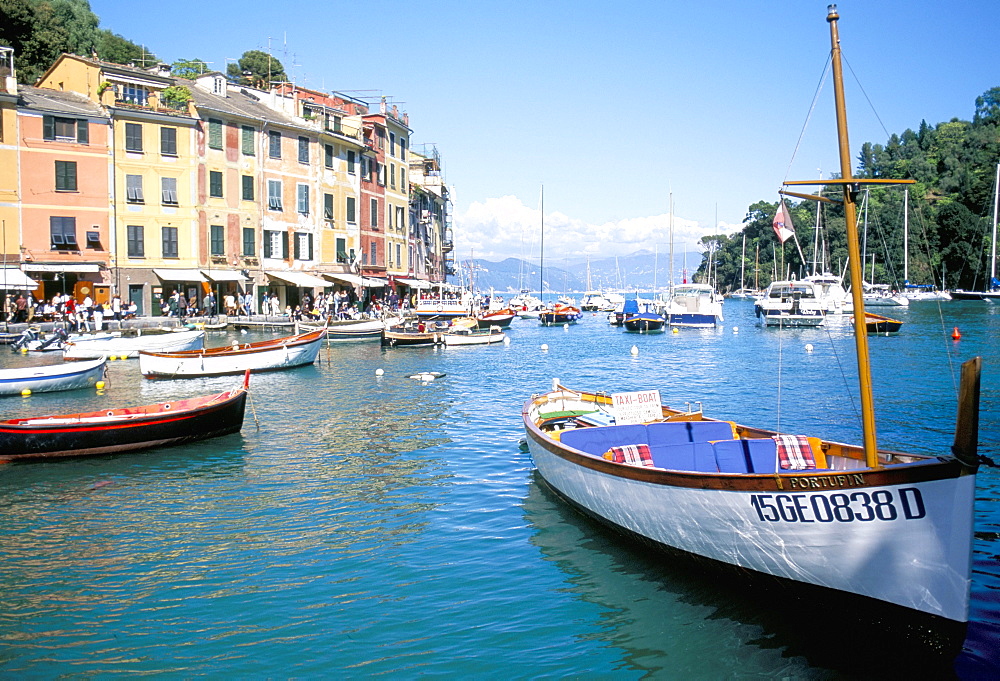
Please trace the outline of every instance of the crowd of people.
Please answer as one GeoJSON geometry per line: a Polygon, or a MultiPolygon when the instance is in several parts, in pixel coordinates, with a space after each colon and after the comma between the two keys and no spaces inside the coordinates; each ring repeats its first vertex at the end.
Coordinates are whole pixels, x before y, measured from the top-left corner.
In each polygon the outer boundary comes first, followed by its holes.
{"type": "Polygon", "coordinates": [[[57,294],[48,300],[36,300],[31,293],[14,295],[7,295],[5,303],[5,321],[12,323],[55,322],[62,322],[72,331],[103,331],[105,322],[111,320],[119,321],[136,316],[138,306],[133,302],[125,303],[116,293],[109,301],[101,303],[95,301],[87,294],[81,301],[68,294],[57,294]]]}

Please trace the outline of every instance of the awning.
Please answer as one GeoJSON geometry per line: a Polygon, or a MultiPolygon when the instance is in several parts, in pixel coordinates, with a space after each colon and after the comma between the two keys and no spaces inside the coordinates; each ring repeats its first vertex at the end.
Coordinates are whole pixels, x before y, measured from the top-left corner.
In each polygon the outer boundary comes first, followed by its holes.
{"type": "Polygon", "coordinates": [[[333,280],[345,283],[348,283],[354,286],[359,286],[363,285],[364,279],[362,276],[348,273],[323,273],[323,276],[333,280]]]}
{"type": "Polygon", "coordinates": [[[416,289],[429,289],[433,286],[430,282],[422,280],[403,278],[397,278],[395,281],[411,288],[416,289]]]}
{"type": "Polygon", "coordinates": [[[33,290],[37,288],[39,284],[24,274],[20,269],[8,268],[2,268],[0,271],[0,289],[7,290],[33,290]]]}
{"type": "Polygon", "coordinates": [[[272,278],[281,280],[298,287],[309,288],[323,288],[331,285],[329,281],[304,272],[294,271],[266,271],[265,274],[272,278]]]}
{"type": "Polygon", "coordinates": [[[153,273],[161,280],[167,282],[179,282],[206,281],[201,271],[196,269],[158,269],[154,268],[153,273]]]}
{"type": "Polygon", "coordinates": [[[23,270],[27,272],[63,272],[86,273],[95,273],[100,271],[100,266],[97,264],[78,264],[74,263],[60,264],[50,264],[24,263],[23,270]]]}
{"type": "Polygon", "coordinates": [[[228,281],[241,282],[245,282],[245,277],[239,272],[228,270],[202,270],[202,273],[210,280],[214,282],[223,282],[228,281]]]}
{"type": "Polygon", "coordinates": [[[363,286],[369,288],[378,288],[388,286],[389,284],[388,280],[379,278],[365,277],[363,281],[363,286]]]}

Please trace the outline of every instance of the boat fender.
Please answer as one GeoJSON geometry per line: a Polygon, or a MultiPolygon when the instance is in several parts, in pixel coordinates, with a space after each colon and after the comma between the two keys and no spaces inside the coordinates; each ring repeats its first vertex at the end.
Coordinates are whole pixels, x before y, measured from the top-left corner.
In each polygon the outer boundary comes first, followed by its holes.
{"type": "Polygon", "coordinates": [[[436,308],[438,312],[442,312],[443,310],[443,304],[439,303],[436,308]]]}

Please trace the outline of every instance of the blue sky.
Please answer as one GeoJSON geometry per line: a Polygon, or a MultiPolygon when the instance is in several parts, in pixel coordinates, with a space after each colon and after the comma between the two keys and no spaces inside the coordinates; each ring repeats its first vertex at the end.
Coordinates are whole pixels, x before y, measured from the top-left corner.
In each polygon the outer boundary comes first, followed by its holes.
{"type": "MultiPolygon", "coordinates": [[[[156,7],[110,0],[90,0],[102,26],[150,48],[164,61],[198,57],[220,70],[248,49],[271,49],[298,83],[310,88],[358,92],[361,97],[384,95],[410,114],[414,148],[433,142],[441,152],[455,200],[455,239],[458,257],[537,256],[540,187],[544,184],[546,259],[560,255],[618,255],[667,245],[669,195],[674,195],[676,246],[695,243],[701,235],[738,229],[752,202],[775,199],[782,179],[809,179],[838,170],[831,82],[827,76],[811,116],[810,111],[830,50],[825,0],[736,1],[732,0],[602,2],[441,0],[431,3],[373,0],[301,1],[288,6],[259,0],[200,2],[180,0],[156,7]]],[[[847,0],[838,2],[853,156],[864,141],[883,143],[891,133],[957,118],[972,119],[976,97],[1000,83],[994,33],[1000,22],[1000,3],[993,0],[847,0]]]]}

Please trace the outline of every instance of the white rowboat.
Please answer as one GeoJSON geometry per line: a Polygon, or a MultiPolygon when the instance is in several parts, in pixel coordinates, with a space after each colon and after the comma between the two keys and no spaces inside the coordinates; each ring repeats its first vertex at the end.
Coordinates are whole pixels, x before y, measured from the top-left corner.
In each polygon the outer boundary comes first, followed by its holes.
{"type": "Polygon", "coordinates": [[[318,355],[325,332],[321,329],[303,334],[257,342],[215,348],[177,352],[141,352],[139,357],[140,371],[146,378],[180,378],[237,374],[249,371],[256,372],[287,369],[313,363],[318,355]]]}

